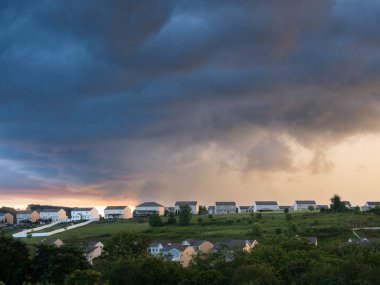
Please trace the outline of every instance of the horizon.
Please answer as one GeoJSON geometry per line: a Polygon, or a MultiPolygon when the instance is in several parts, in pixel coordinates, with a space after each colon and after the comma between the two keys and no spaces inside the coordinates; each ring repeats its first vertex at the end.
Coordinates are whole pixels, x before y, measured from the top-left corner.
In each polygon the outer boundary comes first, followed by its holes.
{"type": "Polygon", "coordinates": [[[198,200],[207,205],[218,200],[231,200],[243,205],[256,200],[275,200],[285,204],[298,199],[312,199],[324,205],[335,192],[354,205],[362,205],[367,201],[380,201],[378,170],[380,166],[380,57],[378,29],[380,1],[309,1],[247,2],[150,1],[146,3],[125,1],[89,1],[65,3],[36,3],[7,1],[0,6],[0,21],[3,27],[0,34],[0,205],[25,208],[28,204],[60,204],[102,207],[121,204],[134,205],[147,200],[158,201],[164,205],[176,200],[198,200]]]}

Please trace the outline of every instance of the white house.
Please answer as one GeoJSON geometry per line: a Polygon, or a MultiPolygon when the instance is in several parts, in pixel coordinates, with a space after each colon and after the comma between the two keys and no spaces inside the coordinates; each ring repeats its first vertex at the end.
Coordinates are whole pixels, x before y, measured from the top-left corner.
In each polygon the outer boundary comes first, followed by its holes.
{"type": "Polygon", "coordinates": [[[253,212],[254,210],[252,206],[239,206],[239,212],[242,213],[246,213],[253,212]]]}
{"type": "Polygon", "coordinates": [[[195,215],[198,213],[197,205],[197,201],[176,201],[175,206],[175,213],[179,213],[181,205],[182,206],[186,206],[186,205],[190,207],[191,208],[191,212],[194,216],[195,215]]]}
{"type": "Polygon", "coordinates": [[[40,219],[43,220],[51,220],[52,222],[61,221],[66,221],[68,218],[64,209],[60,209],[56,208],[57,209],[52,208],[54,209],[44,209],[40,211],[40,219]]]}
{"type": "Polygon", "coordinates": [[[308,207],[313,207],[313,209],[316,209],[317,206],[315,201],[311,200],[296,200],[293,206],[294,207],[294,211],[303,210],[307,210],[310,208],[308,207]]]}
{"type": "Polygon", "coordinates": [[[8,213],[0,213],[0,224],[14,224],[14,218],[12,214],[8,213]]]}
{"type": "Polygon", "coordinates": [[[156,256],[161,254],[162,256],[165,247],[169,245],[173,245],[171,243],[166,241],[161,241],[163,242],[152,242],[149,246],[148,250],[150,254],[156,256]]]}
{"type": "Polygon", "coordinates": [[[40,217],[39,213],[36,211],[21,211],[16,214],[17,223],[19,224],[27,222],[31,222],[33,223],[37,222],[37,221],[40,217]]]}
{"type": "Polygon", "coordinates": [[[254,212],[267,211],[279,211],[280,209],[276,201],[255,201],[254,206],[254,212]]]}
{"type": "Polygon", "coordinates": [[[132,214],[130,208],[127,206],[107,206],[104,211],[104,218],[107,219],[127,219],[132,217],[132,214]]]}
{"type": "Polygon", "coordinates": [[[234,202],[216,202],[215,210],[215,214],[227,214],[236,213],[236,203],[234,202]]]}
{"type": "Polygon", "coordinates": [[[86,220],[97,220],[99,219],[99,215],[97,209],[93,207],[94,208],[90,208],[76,208],[72,209],[71,214],[71,220],[75,221],[86,220]]]}
{"type": "Polygon", "coordinates": [[[134,211],[133,215],[137,217],[148,216],[152,214],[155,214],[164,215],[164,206],[159,204],[155,202],[144,202],[144,203],[137,205],[134,211]]]}
{"type": "Polygon", "coordinates": [[[380,202],[374,201],[369,201],[365,203],[361,208],[362,211],[367,211],[371,209],[376,207],[380,207],[380,202]]]}
{"type": "Polygon", "coordinates": [[[208,214],[212,214],[211,215],[215,214],[215,206],[209,206],[208,209],[208,214]]]}

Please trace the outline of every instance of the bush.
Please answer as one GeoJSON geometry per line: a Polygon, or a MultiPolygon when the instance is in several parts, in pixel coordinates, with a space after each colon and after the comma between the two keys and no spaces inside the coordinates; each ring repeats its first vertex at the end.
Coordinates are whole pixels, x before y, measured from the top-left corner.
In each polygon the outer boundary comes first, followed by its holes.
{"type": "Polygon", "coordinates": [[[197,223],[200,224],[202,223],[202,218],[200,217],[197,219],[197,223]]]}
{"type": "Polygon", "coordinates": [[[292,219],[292,215],[289,213],[287,213],[286,216],[286,220],[289,221],[292,219]]]}
{"type": "Polygon", "coordinates": [[[153,227],[158,227],[162,226],[162,222],[161,217],[157,214],[152,214],[149,218],[149,225],[153,227]]]}
{"type": "Polygon", "coordinates": [[[175,217],[174,213],[169,213],[169,216],[167,222],[168,225],[175,224],[176,224],[177,221],[175,217]]]}

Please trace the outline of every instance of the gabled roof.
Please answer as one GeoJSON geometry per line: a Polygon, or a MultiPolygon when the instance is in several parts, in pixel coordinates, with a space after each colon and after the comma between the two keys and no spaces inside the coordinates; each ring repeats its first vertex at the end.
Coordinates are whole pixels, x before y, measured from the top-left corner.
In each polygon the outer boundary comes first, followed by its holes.
{"type": "Polygon", "coordinates": [[[293,208],[293,206],[279,206],[280,209],[288,209],[293,208]]]}
{"type": "Polygon", "coordinates": [[[258,205],[278,205],[276,201],[255,201],[255,204],[258,205]]]}
{"type": "Polygon", "coordinates": [[[72,212],[75,211],[91,211],[91,210],[95,208],[93,207],[88,207],[86,208],[74,208],[71,210],[72,212]]]}
{"type": "Polygon", "coordinates": [[[164,251],[167,252],[173,249],[175,249],[181,252],[182,252],[188,247],[177,243],[173,244],[168,244],[168,245],[164,247],[164,251]]]}
{"type": "Polygon", "coordinates": [[[237,247],[245,247],[246,243],[248,243],[252,245],[255,242],[252,240],[229,240],[231,241],[221,242],[216,242],[214,248],[216,250],[225,248],[226,249],[233,249],[237,247]]]}
{"type": "Polygon", "coordinates": [[[216,204],[215,202],[216,206],[236,206],[236,203],[234,202],[216,202],[216,204]]]}
{"type": "Polygon", "coordinates": [[[380,202],[376,201],[370,201],[372,202],[368,202],[366,203],[370,206],[380,206],[380,202]]]}
{"type": "Polygon", "coordinates": [[[176,201],[175,204],[175,206],[191,205],[197,206],[195,205],[197,205],[197,201],[176,201]]]}
{"type": "Polygon", "coordinates": [[[295,202],[298,204],[315,204],[317,203],[313,200],[296,200],[295,202]]]}
{"type": "Polygon", "coordinates": [[[126,208],[128,208],[128,206],[108,206],[103,210],[122,210],[126,208]]]}
{"type": "Polygon", "coordinates": [[[165,207],[163,206],[162,205],[157,203],[158,202],[146,202],[142,203],[136,206],[137,207],[165,207]]]}
{"type": "Polygon", "coordinates": [[[59,211],[63,209],[61,208],[51,208],[49,209],[44,209],[40,210],[40,213],[50,213],[48,212],[54,213],[59,212],[59,211]]]}

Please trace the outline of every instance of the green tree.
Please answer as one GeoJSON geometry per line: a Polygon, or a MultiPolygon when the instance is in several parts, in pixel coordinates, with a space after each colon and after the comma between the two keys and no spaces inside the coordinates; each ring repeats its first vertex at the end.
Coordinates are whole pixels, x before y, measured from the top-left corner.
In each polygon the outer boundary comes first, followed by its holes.
{"type": "Polygon", "coordinates": [[[175,224],[176,224],[177,220],[176,221],[175,214],[173,213],[169,213],[169,216],[167,222],[168,225],[175,224]]]}
{"type": "Polygon", "coordinates": [[[201,217],[198,217],[197,222],[198,224],[202,224],[202,220],[203,221],[201,217]]]}
{"type": "Polygon", "coordinates": [[[335,194],[334,194],[332,198],[330,199],[331,203],[330,210],[333,212],[341,212],[346,211],[347,207],[346,209],[345,204],[341,201],[341,197],[339,195],[335,194]]]}
{"type": "Polygon", "coordinates": [[[6,285],[21,284],[26,279],[26,275],[29,267],[29,252],[27,247],[24,243],[19,240],[7,237],[1,236],[0,239],[0,281],[3,281],[6,285]]]}
{"type": "Polygon", "coordinates": [[[281,280],[276,276],[274,268],[265,264],[253,264],[249,265],[244,265],[237,268],[235,272],[232,284],[240,285],[241,284],[246,284],[265,285],[269,284],[273,285],[282,284],[281,280]]]}
{"type": "Polygon", "coordinates": [[[198,270],[194,276],[192,280],[194,284],[199,285],[224,285],[229,283],[225,275],[218,271],[214,269],[208,269],[206,270],[198,270]]]}
{"type": "Polygon", "coordinates": [[[103,250],[103,254],[98,258],[103,259],[115,259],[129,257],[133,256],[135,257],[148,254],[147,249],[149,245],[149,241],[147,237],[143,235],[132,232],[122,232],[114,235],[105,243],[103,250]]]}
{"type": "Polygon", "coordinates": [[[289,211],[289,209],[287,208],[286,209],[285,207],[284,212],[286,215],[289,211]]]}
{"type": "Polygon", "coordinates": [[[182,205],[181,207],[180,205],[179,216],[179,224],[182,226],[186,226],[190,224],[191,216],[191,210],[190,206],[186,205],[182,205]]]}
{"type": "Polygon", "coordinates": [[[313,211],[316,209],[311,205],[309,205],[308,208],[309,211],[313,211]]]}
{"type": "Polygon", "coordinates": [[[286,216],[285,216],[287,221],[290,221],[292,219],[292,215],[289,213],[287,213],[286,216]]]}
{"type": "Polygon", "coordinates": [[[43,244],[36,246],[36,253],[31,264],[33,272],[33,282],[51,282],[57,285],[64,283],[65,276],[73,272],[78,269],[81,270],[87,269],[89,265],[84,255],[83,251],[78,248],[66,245],[59,247],[43,244]]]}
{"type": "Polygon", "coordinates": [[[160,216],[158,215],[160,214],[155,213],[149,216],[149,225],[153,227],[158,227],[162,226],[162,221],[160,216]]]}
{"type": "Polygon", "coordinates": [[[91,269],[87,269],[89,270],[76,270],[72,273],[71,274],[66,276],[64,284],[67,285],[93,285],[97,284],[98,285],[102,285],[100,284],[106,285],[106,283],[102,282],[101,273],[91,269]]]}
{"type": "Polygon", "coordinates": [[[201,215],[206,215],[208,212],[206,206],[204,206],[200,205],[199,208],[198,214],[201,215]]]}

